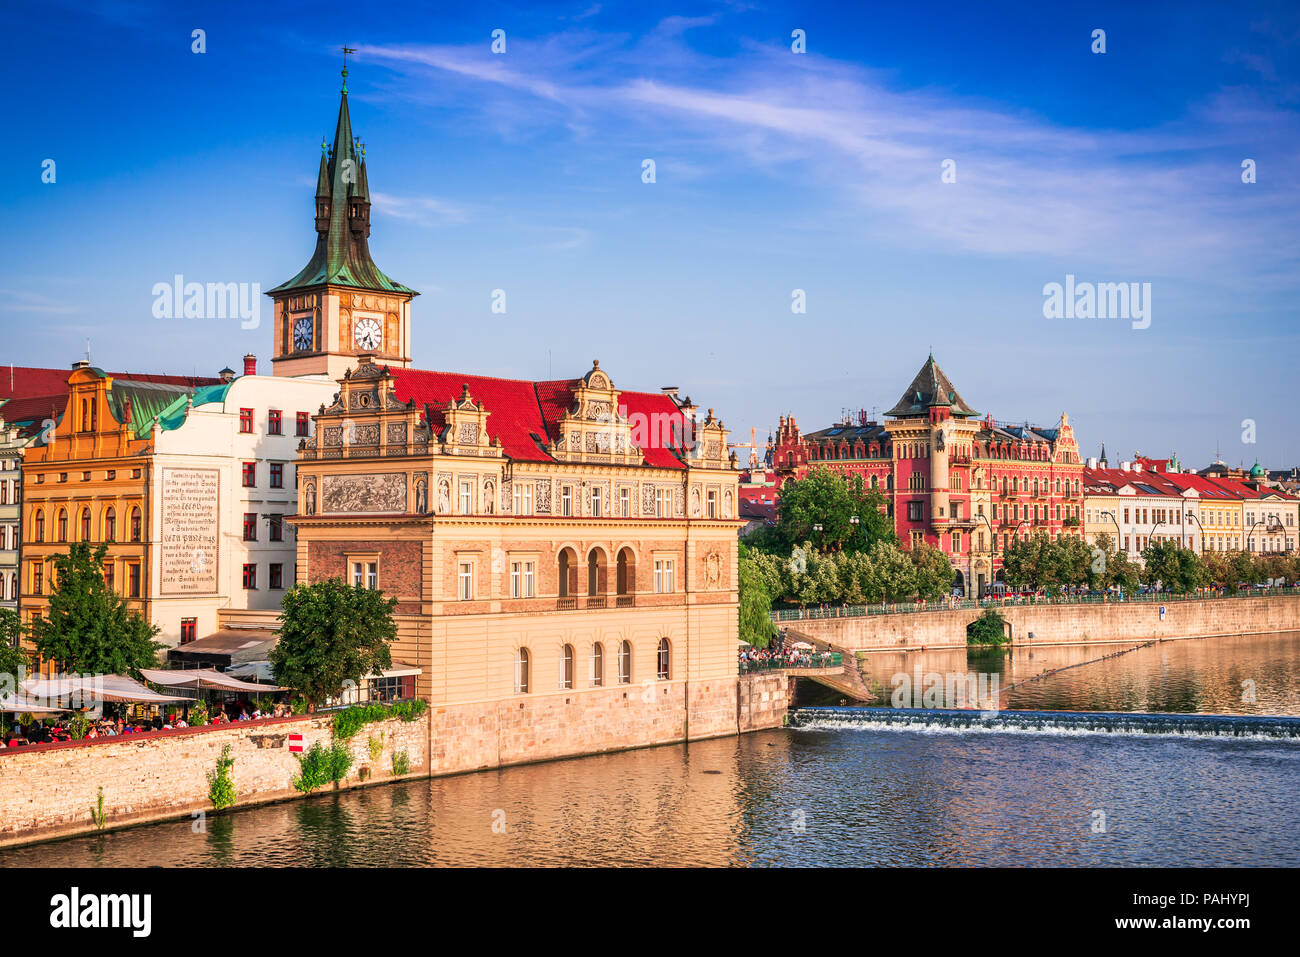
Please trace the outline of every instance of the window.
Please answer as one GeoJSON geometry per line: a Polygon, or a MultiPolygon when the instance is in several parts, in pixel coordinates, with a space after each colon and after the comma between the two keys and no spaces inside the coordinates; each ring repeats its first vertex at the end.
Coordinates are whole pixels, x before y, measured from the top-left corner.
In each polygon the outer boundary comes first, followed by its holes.
{"type": "Polygon", "coordinates": [[[271,589],[282,589],[283,567],[282,563],[269,563],[268,580],[268,587],[271,589]]]}
{"type": "Polygon", "coordinates": [[[104,567],[104,577],[106,586],[110,592],[114,590],[115,584],[115,564],[110,560],[106,560],[104,567]]]}
{"type": "Polygon", "coordinates": [[[81,514],[81,540],[88,542],[92,540],[92,520],[91,513],[89,508],[84,508],[81,514]]]}
{"type": "Polygon", "coordinates": [[[572,516],[572,487],[567,485],[562,487],[561,496],[561,516],[572,516]]]}
{"type": "Polygon", "coordinates": [[[85,432],[92,432],[96,430],[97,412],[97,405],[94,398],[83,398],[81,405],[81,426],[80,431],[85,432]]]}
{"type": "Polygon", "coordinates": [[[352,583],[355,587],[373,590],[378,588],[377,562],[368,562],[356,561],[351,564],[352,574],[352,583]]]}
{"type": "Polygon", "coordinates": [[[630,684],[632,679],[632,649],[629,641],[623,640],[620,645],[618,655],[618,664],[619,682],[622,684],[630,684]]]}
{"type": "Polygon", "coordinates": [[[269,516],[269,531],[268,536],[270,541],[275,542],[283,541],[283,516],[277,514],[269,516]]]}
{"type": "Polygon", "coordinates": [[[300,437],[306,437],[309,433],[309,424],[310,420],[309,413],[305,412],[296,412],[296,435],[300,437]]]}
{"type": "Polygon", "coordinates": [[[961,532],[953,532],[951,536],[951,550],[953,554],[959,554],[961,551],[961,532]]]}
{"type": "Polygon", "coordinates": [[[67,542],[68,526],[68,520],[66,510],[61,509],[58,514],[57,523],[57,541],[62,542],[67,542]]]}
{"type": "Polygon", "coordinates": [[[130,563],[127,565],[128,575],[128,597],[135,598],[139,598],[141,594],[141,567],[139,563],[130,563]]]}
{"type": "Polygon", "coordinates": [[[654,565],[654,592],[659,593],[670,593],[674,591],[674,561],[670,559],[656,559],[654,565]]]}
{"type": "Polygon", "coordinates": [[[116,476],[116,470],[106,470],[106,479],[110,481],[115,480],[116,476]]]}
{"type": "Polygon", "coordinates": [[[631,517],[630,512],[630,490],[626,488],[619,489],[619,515],[624,518],[631,517]]]}
{"type": "Polygon", "coordinates": [[[530,483],[515,483],[512,492],[512,498],[513,510],[515,514],[524,515],[532,514],[534,510],[533,503],[534,486],[530,483]]]}
{"type": "Polygon", "coordinates": [[[517,654],[515,662],[514,689],[515,694],[527,694],[529,689],[530,655],[527,648],[520,648],[517,654]]]}
{"type": "Polygon", "coordinates": [[[592,487],[591,492],[590,511],[591,517],[602,517],[602,489],[599,487],[592,487]]]}
{"type": "Polygon", "coordinates": [[[240,433],[251,433],[253,430],[253,409],[249,408],[241,408],[239,413],[240,433]]]}
{"type": "Polygon", "coordinates": [[[598,642],[593,644],[590,657],[590,686],[597,687],[603,686],[603,645],[598,642]]]}
{"type": "Polygon", "coordinates": [[[269,465],[270,476],[269,474],[270,489],[282,489],[284,486],[284,463],[274,462],[269,465]]]}
{"type": "Polygon", "coordinates": [[[672,489],[662,488],[655,488],[655,517],[664,518],[671,516],[672,504],[672,489]]]}
{"type": "Polygon", "coordinates": [[[90,481],[91,477],[91,471],[83,471],[81,475],[81,481],[90,481]]]}
{"type": "Polygon", "coordinates": [[[562,690],[573,689],[574,668],[574,650],[572,645],[564,644],[560,661],[559,685],[562,690]]]}
{"type": "Polygon", "coordinates": [[[130,516],[130,531],[131,541],[137,543],[142,540],[142,516],[139,507],[133,507],[130,516]]]}
{"type": "Polygon", "coordinates": [[[32,564],[32,588],[33,594],[38,596],[43,594],[43,566],[39,561],[32,564]]]}
{"type": "Polygon", "coordinates": [[[186,644],[196,640],[197,619],[192,617],[181,619],[180,628],[180,640],[181,644],[186,644]]]}
{"type": "Polygon", "coordinates": [[[113,543],[116,539],[116,523],[115,510],[110,506],[105,513],[105,541],[113,543]]]}
{"type": "Polygon", "coordinates": [[[462,479],[459,484],[460,514],[467,515],[472,513],[472,488],[471,481],[467,479],[462,479]]]}
{"type": "Polygon", "coordinates": [[[661,680],[668,680],[670,677],[670,645],[667,638],[661,638],[658,645],[657,660],[657,677],[661,680]]]}
{"type": "Polygon", "coordinates": [[[717,517],[717,492],[711,490],[706,493],[706,508],[705,517],[709,519],[713,519],[717,517]]]}
{"type": "Polygon", "coordinates": [[[530,598],[534,596],[535,562],[512,562],[510,584],[512,598],[530,598]]]}
{"type": "Polygon", "coordinates": [[[458,598],[462,601],[473,600],[474,595],[473,588],[473,562],[460,562],[458,566],[458,598]]]}
{"type": "Polygon", "coordinates": [[[922,517],[922,504],[919,502],[908,502],[908,521],[920,521],[922,517]]]}
{"type": "Polygon", "coordinates": [[[34,533],[33,537],[35,542],[44,542],[45,538],[45,521],[43,511],[38,510],[35,516],[34,533]]]}
{"type": "Polygon", "coordinates": [[[243,588],[251,590],[257,588],[256,581],[257,576],[256,571],[256,564],[250,563],[242,565],[242,572],[243,588]]]}
{"type": "Polygon", "coordinates": [[[250,461],[242,463],[242,481],[243,487],[256,487],[256,462],[250,461]]]}
{"type": "Polygon", "coordinates": [[[244,513],[243,522],[243,541],[257,541],[257,513],[244,513]]]}
{"type": "Polygon", "coordinates": [[[282,415],[281,410],[272,409],[268,411],[267,435],[282,435],[282,415]]]}

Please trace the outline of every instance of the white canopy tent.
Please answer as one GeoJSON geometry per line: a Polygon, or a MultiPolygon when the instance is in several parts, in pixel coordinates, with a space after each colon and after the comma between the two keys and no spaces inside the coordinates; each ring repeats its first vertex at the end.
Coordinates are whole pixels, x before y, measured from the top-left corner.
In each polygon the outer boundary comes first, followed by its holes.
{"type": "Polygon", "coordinates": [[[12,695],[0,697],[0,712],[7,712],[15,714],[22,714],[29,713],[37,717],[49,716],[57,714],[69,709],[51,708],[46,701],[35,701],[23,696],[12,695]]]}
{"type": "Polygon", "coordinates": [[[202,669],[162,670],[158,669],[141,669],[141,673],[145,679],[153,683],[171,688],[264,694],[287,690],[281,686],[261,684],[245,681],[210,668],[202,669]]]}
{"type": "Polygon", "coordinates": [[[107,675],[103,676],[80,676],[51,679],[35,677],[24,680],[20,686],[29,698],[42,702],[46,708],[54,707],[59,711],[82,707],[91,707],[102,702],[120,702],[158,704],[184,702],[194,700],[187,697],[178,697],[161,694],[125,675],[107,675]],[[62,705],[63,699],[68,699],[68,705],[62,705]]]}

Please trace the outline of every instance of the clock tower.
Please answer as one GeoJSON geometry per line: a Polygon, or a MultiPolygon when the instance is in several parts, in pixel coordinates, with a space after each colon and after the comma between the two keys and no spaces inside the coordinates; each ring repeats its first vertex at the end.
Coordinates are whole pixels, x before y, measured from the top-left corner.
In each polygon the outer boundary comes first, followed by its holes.
{"type": "Polygon", "coordinates": [[[364,145],[353,137],[349,114],[345,67],[336,131],[331,149],[323,142],[315,201],[316,248],[310,261],[295,277],[267,292],[274,302],[274,374],[280,376],[322,375],[338,380],[361,354],[372,355],[376,362],[394,367],[410,367],[410,303],[417,292],[388,278],[374,263],[368,247],[371,208],[364,145]]]}

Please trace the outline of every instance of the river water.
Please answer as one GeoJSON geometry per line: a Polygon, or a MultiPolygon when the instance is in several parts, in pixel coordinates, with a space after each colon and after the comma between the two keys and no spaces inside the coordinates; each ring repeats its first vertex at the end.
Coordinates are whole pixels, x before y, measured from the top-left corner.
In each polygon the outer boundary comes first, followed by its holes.
{"type": "MultiPolygon", "coordinates": [[[[1265,740],[1093,732],[819,726],[814,726],[378,787],[211,816],[202,834],[183,820],[0,851],[0,866],[667,865],[1203,865],[1300,866],[1300,740],[1265,740]]],[[[1022,680],[1003,707],[1299,714],[1300,635],[1166,643],[1031,680],[1057,653],[1035,648],[1035,658],[1001,662],[1009,678],[1022,680]],[[1242,681],[1253,681],[1254,701],[1243,701],[1242,681]]],[[[925,659],[923,667],[941,669],[949,659],[925,659]]]]}

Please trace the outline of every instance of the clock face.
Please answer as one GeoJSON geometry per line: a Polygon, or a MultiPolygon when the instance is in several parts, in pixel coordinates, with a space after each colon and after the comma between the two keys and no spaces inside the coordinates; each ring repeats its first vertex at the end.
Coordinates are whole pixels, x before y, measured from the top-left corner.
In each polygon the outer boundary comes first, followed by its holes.
{"type": "Polygon", "coordinates": [[[354,340],[359,347],[369,350],[374,350],[378,348],[382,340],[382,331],[380,325],[374,318],[360,318],[356,323],[354,329],[354,340]]]}
{"type": "Polygon", "coordinates": [[[313,341],[313,320],[309,317],[301,317],[295,321],[293,329],[293,343],[296,351],[303,351],[311,349],[313,341]]]}

